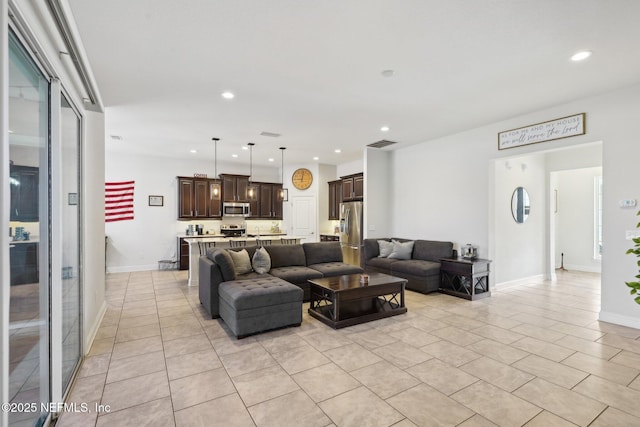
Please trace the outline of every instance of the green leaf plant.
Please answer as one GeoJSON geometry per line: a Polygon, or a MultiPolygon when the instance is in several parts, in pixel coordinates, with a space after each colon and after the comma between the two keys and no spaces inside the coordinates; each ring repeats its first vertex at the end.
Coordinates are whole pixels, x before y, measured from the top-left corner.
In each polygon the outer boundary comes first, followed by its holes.
{"type": "MultiPolygon", "coordinates": [[[[637,304],[640,304],[640,274],[635,276],[636,281],[625,282],[628,287],[631,288],[630,293],[632,295],[636,295],[634,299],[637,304]]],[[[632,240],[634,243],[634,247],[627,250],[625,254],[635,254],[639,259],[637,262],[637,266],[640,268],[640,238],[633,238],[632,240]]],[[[640,229],[640,221],[636,226],[636,228],[640,229]]],[[[637,215],[640,216],[640,211],[638,211],[637,215]]]]}

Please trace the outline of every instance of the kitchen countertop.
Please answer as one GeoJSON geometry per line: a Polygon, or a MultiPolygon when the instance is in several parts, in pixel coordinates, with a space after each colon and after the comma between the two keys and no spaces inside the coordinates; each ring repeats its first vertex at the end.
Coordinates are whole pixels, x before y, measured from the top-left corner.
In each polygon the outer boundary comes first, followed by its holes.
{"type": "Polygon", "coordinates": [[[189,243],[208,242],[218,242],[241,241],[245,240],[249,241],[258,239],[267,240],[279,240],[283,237],[290,239],[305,239],[305,237],[297,236],[286,235],[282,234],[283,235],[277,234],[279,235],[270,235],[250,236],[228,237],[214,237],[210,235],[192,236],[185,237],[185,242],[189,243]]]}
{"type": "MultiPolygon", "coordinates": [[[[177,238],[227,238],[221,234],[211,234],[193,235],[179,234],[177,238]]],[[[238,236],[241,237],[247,237],[252,238],[260,236],[268,237],[271,236],[286,236],[286,233],[264,233],[260,232],[260,233],[255,232],[253,233],[249,233],[245,236],[238,236]]]]}

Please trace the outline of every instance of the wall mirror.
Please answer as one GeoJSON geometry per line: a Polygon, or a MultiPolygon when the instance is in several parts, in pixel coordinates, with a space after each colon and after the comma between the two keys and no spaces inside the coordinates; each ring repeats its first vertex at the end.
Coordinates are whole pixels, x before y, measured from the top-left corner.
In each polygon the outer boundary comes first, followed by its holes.
{"type": "Polygon", "coordinates": [[[517,187],[514,191],[512,196],[511,205],[511,209],[513,217],[516,222],[520,224],[525,222],[529,215],[530,209],[530,202],[529,195],[527,191],[524,187],[517,187]]]}

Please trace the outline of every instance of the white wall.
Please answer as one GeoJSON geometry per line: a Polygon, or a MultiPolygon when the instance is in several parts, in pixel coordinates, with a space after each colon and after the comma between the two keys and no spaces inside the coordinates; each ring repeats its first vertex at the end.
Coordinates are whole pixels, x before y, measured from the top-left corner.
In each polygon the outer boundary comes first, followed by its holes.
{"type": "Polygon", "coordinates": [[[82,254],[83,276],[84,288],[83,292],[84,308],[83,318],[84,326],[84,346],[85,352],[89,351],[91,343],[100,324],[105,308],[105,255],[104,188],[105,164],[104,162],[105,130],[104,113],[84,112],[84,144],[82,150],[84,167],[82,172],[83,176],[82,231],[83,250],[82,254]]]}
{"type": "MultiPolygon", "coordinates": [[[[493,212],[493,201],[490,166],[493,159],[516,156],[599,141],[603,142],[604,205],[603,226],[604,251],[602,265],[602,296],[601,319],[640,328],[640,308],[629,296],[624,282],[633,278],[638,272],[634,257],[623,254],[631,245],[625,238],[625,230],[634,228],[637,221],[634,210],[623,209],[618,206],[619,199],[640,199],[640,189],[637,184],[637,160],[640,156],[640,145],[629,127],[640,114],[640,84],[620,90],[558,106],[397,150],[393,158],[393,201],[392,205],[393,235],[474,243],[480,245],[480,256],[488,256],[489,235],[493,230],[487,212],[493,212]],[[496,144],[498,132],[586,111],[586,135],[499,151],[496,144]]],[[[494,269],[503,259],[494,258],[494,269]]]]}
{"type": "MultiPolygon", "coordinates": [[[[177,234],[183,234],[189,224],[203,224],[206,230],[219,229],[220,221],[178,221],[178,203],[177,176],[191,176],[195,173],[205,173],[212,178],[214,166],[210,160],[192,160],[134,155],[124,156],[120,153],[107,151],[105,158],[106,170],[105,181],[135,180],[134,201],[134,220],[106,223],[106,233],[109,239],[107,251],[107,264],[109,272],[124,271],[149,270],[158,269],[158,260],[177,259],[177,234]],[[148,207],[148,195],[164,195],[164,207],[148,207]]],[[[253,180],[259,182],[280,182],[279,168],[269,168],[253,166],[253,180]]],[[[217,163],[217,173],[248,174],[248,165],[217,163]]]]}
{"type": "Polygon", "coordinates": [[[564,253],[564,267],[569,270],[574,270],[600,273],[601,269],[600,259],[594,259],[595,219],[595,178],[602,175],[602,167],[595,167],[557,172],[557,189],[556,236],[555,264],[557,269],[561,264],[561,254],[564,253]]]}
{"type": "Polygon", "coordinates": [[[392,237],[391,214],[389,207],[389,203],[391,200],[391,185],[390,178],[392,174],[391,165],[392,152],[373,148],[365,149],[364,173],[365,177],[364,186],[364,238],[392,237]]]}
{"type": "Polygon", "coordinates": [[[509,282],[520,278],[543,275],[545,266],[545,226],[547,206],[545,198],[545,157],[540,154],[526,156],[495,161],[495,177],[494,214],[490,219],[494,221],[494,248],[492,258],[501,262],[493,262],[492,269],[495,283],[509,282]],[[513,191],[518,187],[524,187],[528,193],[531,205],[530,214],[523,224],[516,223],[513,217],[511,208],[513,191]]]}

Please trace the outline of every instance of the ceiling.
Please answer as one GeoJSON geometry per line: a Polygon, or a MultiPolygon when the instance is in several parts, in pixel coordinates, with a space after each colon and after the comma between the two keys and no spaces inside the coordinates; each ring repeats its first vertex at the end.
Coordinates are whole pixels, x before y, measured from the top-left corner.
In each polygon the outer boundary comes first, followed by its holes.
{"type": "Polygon", "coordinates": [[[253,164],[269,165],[268,157],[280,162],[279,146],[287,146],[286,163],[309,163],[340,164],[361,158],[365,145],[383,139],[400,142],[393,147],[402,147],[640,82],[640,58],[638,54],[640,2],[633,0],[474,0],[188,0],[68,0],[105,106],[107,135],[122,136],[122,140],[106,139],[107,149],[180,158],[199,156],[213,158],[212,137],[219,137],[218,160],[247,162],[249,154],[240,147],[254,141],[253,164]],[[587,48],[594,54],[584,62],[571,62],[570,55],[587,48]],[[221,97],[223,91],[232,91],[236,97],[230,101],[221,97]],[[277,138],[260,136],[263,131],[282,134],[277,138]],[[393,77],[383,77],[382,70],[394,70],[393,77]],[[379,129],[384,125],[391,127],[387,133],[379,129]]]}

